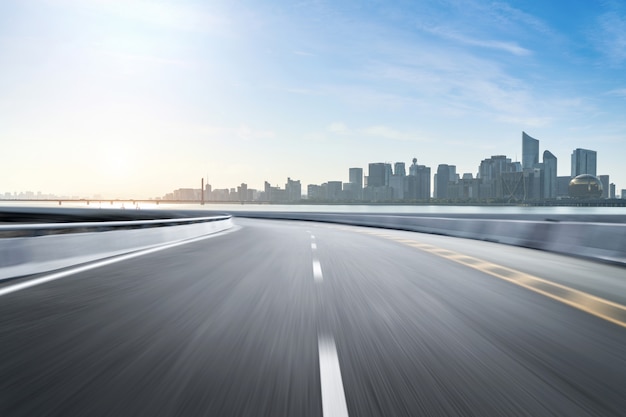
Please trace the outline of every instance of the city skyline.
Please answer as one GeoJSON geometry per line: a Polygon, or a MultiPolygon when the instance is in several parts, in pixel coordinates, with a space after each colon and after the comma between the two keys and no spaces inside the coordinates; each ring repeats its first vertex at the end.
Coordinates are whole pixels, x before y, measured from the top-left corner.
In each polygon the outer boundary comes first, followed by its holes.
{"type": "MultiPolygon", "coordinates": [[[[407,174],[405,162],[369,162],[366,171],[361,167],[348,167],[348,181],[334,179],[318,184],[301,184],[301,180],[293,180],[289,177],[284,189],[265,181],[262,190],[251,188],[246,182],[236,187],[216,188],[202,179],[202,188],[181,188],[163,196],[163,200],[184,201],[194,201],[299,202],[303,199],[321,202],[426,202],[432,199],[436,201],[513,202],[525,202],[553,200],[571,197],[570,180],[583,174],[595,177],[597,153],[592,150],[576,148],[570,155],[571,175],[557,176],[558,158],[548,150],[544,150],[542,160],[539,159],[540,141],[522,131],[522,162],[514,161],[505,155],[494,155],[481,161],[476,174],[458,172],[455,165],[439,164],[433,174],[430,167],[418,164],[417,158],[413,158],[407,174]]],[[[601,198],[622,198],[626,190],[622,189],[620,197],[615,183],[611,182],[609,174],[597,175],[597,180],[603,187],[601,198]]]]}
{"type": "Polygon", "coordinates": [[[256,179],[278,185],[294,175],[305,184],[319,184],[331,178],[346,179],[345,166],[366,167],[370,161],[403,161],[408,166],[412,157],[435,171],[439,164],[456,165],[458,173],[476,173],[476,162],[495,154],[505,154],[515,161],[524,159],[518,132],[526,131],[559,159],[558,176],[571,174],[566,160],[574,148],[588,148],[597,151],[597,174],[609,174],[618,187],[626,187],[626,121],[623,116],[626,105],[626,4],[612,1],[538,1],[485,3],[479,0],[403,3],[250,1],[231,2],[84,0],[8,0],[0,3],[0,136],[3,146],[0,192],[30,190],[63,195],[101,195],[105,198],[149,198],[179,187],[196,187],[196,179],[203,177],[220,188],[256,179]]]}
{"type": "MultiPolygon", "coordinates": [[[[285,191],[290,195],[289,201],[299,201],[290,185],[297,183],[297,195],[311,198],[311,189],[315,198],[332,201],[345,199],[369,201],[384,200],[388,201],[409,199],[416,200],[453,198],[448,195],[448,182],[464,180],[494,179],[504,171],[524,173],[537,169],[541,170],[541,184],[534,185],[537,194],[541,188],[541,197],[538,193],[533,199],[551,199],[564,196],[564,184],[557,186],[557,180],[572,178],[581,174],[590,174],[599,178],[604,185],[603,198],[609,198],[609,186],[613,186],[614,192],[619,189],[608,173],[597,175],[597,152],[593,150],[577,148],[572,151],[569,159],[570,175],[558,176],[558,158],[546,148],[543,153],[543,161],[539,160],[540,141],[522,130],[522,162],[511,158],[504,154],[496,154],[482,160],[475,172],[457,172],[457,165],[441,163],[431,172],[431,167],[418,164],[418,160],[414,157],[407,173],[405,161],[368,162],[368,172],[362,167],[354,167],[348,168],[347,182],[342,179],[328,179],[316,184],[309,183],[302,187],[301,181],[288,178],[284,190],[280,188],[280,183],[271,183],[265,180],[262,188],[269,196],[269,189],[281,193],[285,191]],[[384,187],[389,186],[394,189],[395,196],[363,193],[365,185],[372,187],[384,187]],[[323,186],[335,187],[336,198],[317,197],[316,187],[323,186]],[[397,181],[403,177],[420,177],[410,187],[407,195],[401,190],[407,186],[397,181]],[[350,197],[338,197],[342,191],[349,192],[350,197]]],[[[230,200],[229,193],[243,187],[242,201],[258,200],[258,194],[253,198],[251,193],[262,192],[255,187],[249,187],[249,180],[235,186],[231,184],[226,187],[213,186],[207,178],[201,177],[202,188],[188,187],[181,187],[163,196],[150,197],[145,199],[185,200],[201,200],[200,192],[206,184],[208,192],[204,198],[208,200],[212,191],[217,192],[216,200],[230,200]]],[[[71,197],[33,191],[5,192],[0,191],[0,199],[55,199],[60,198],[105,200],[109,198],[118,199],[119,197],[104,197],[99,193],[71,197]]],[[[516,176],[508,181],[520,181],[516,176]]],[[[138,196],[129,199],[144,199],[138,196]]],[[[491,192],[495,198],[495,188],[491,192]]]]}

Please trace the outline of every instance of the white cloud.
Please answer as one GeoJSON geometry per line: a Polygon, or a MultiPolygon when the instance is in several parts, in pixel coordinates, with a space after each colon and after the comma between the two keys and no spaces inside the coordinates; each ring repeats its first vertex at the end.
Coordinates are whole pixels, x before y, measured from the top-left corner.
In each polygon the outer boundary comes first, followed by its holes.
{"type": "Polygon", "coordinates": [[[315,56],[315,54],[308,52],[297,50],[295,51],[293,51],[293,53],[294,55],[310,57],[315,56]]]}
{"type": "Polygon", "coordinates": [[[532,54],[532,51],[522,47],[513,42],[508,42],[496,40],[488,40],[476,39],[460,33],[458,31],[448,28],[440,26],[422,26],[421,29],[427,32],[445,39],[457,42],[466,45],[475,46],[490,49],[500,50],[518,56],[527,56],[532,54]]]}
{"type": "Polygon", "coordinates": [[[480,2],[484,7],[489,8],[488,11],[492,16],[504,26],[510,26],[516,24],[520,24],[525,30],[532,29],[537,32],[547,35],[553,35],[553,31],[542,21],[534,16],[512,7],[504,2],[488,3],[485,4],[482,0],[480,2]]]}
{"type": "Polygon", "coordinates": [[[364,134],[377,137],[381,137],[387,139],[403,141],[415,141],[419,140],[419,136],[414,133],[410,132],[405,132],[383,125],[375,125],[359,130],[364,134]]]}
{"type": "Polygon", "coordinates": [[[120,53],[103,49],[101,53],[103,57],[112,64],[114,63],[120,66],[124,67],[128,65],[139,67],[143,67],[152,69],[154,65],[163,66],[168,66],[187,69],[193,68],[196,65],[192,61],[180,59],[173,59],[147,54],[142,54],[120,53]]]}
{"type": "Polygon", "coordinates": [[[498,116],[498,120],[507,123],[525,126],[530,127],[543,127],[548,125],[552,122],[552,118],[548,117],[516,117],[508,115],[498,116]]]}
{"type": "Polygon", "coordinates": [[[611,12],[601,15],[598,19],[598,25],[597,29],[592,36],[599,51],[614,65],[619,65],[626,61],[626,16],[622,16],[615,12],[611,12]]]}
{"type": "Polygon", "coordinates": [[[311,89],[294,87],[295,88],[287,88],[283,91],[289,92],[288,93],[304,95],[310,95],[315,96],[324,94],[320,91],[311,89]]]}
{"type": "Polygon", "coordinates": [[[626,98],[626,88],[619,88],[621,89],[617,89],[609,91],[606,93],[607,95],[621,97],[626,98]]]}
{"type": "Polygon", "coordinates": [[[193,130],[202,135],[221,140],[234,139],[252,140],[267,139],[272,139],[276,137],[275,132],[270,130],[253,129],[246,125],[241,125],[237,127],[204,126],[198,127],[193,130]]]}
{"type": "Polygon", "coordinates": [[[403,84],[406,99],[410,99],[412,108],[419,106],[419,112],[443,111],[451,115],[501,114],[510,115],[528,114],[537,111],[533,104],[533,94],[531,89],[520,79],[508,74],[501,68],[499,63],[474,56],[464,52],[453,54],[449,51],[424,45],[420,53],[399,55],[397,51],[391,50],[388,59],[371,67],[371,78],[382,78],[390,82],[403,84]]]}
{"type": "Polygon", "coordinates": [[[350,128],[342,122],[333,122],[328,126],[327,131],[334,134],[345,136],[358,136],[362,135],[400,141],[425,141],[424,135],[415,131],[404,131],[393,128],[389,126],[380,124],[359,128],[350,128]]]}
{"type": "Polygon", "coordinates": [[[344,123],[340,122],[334,122],[329,125],[327,130],[332,133],[342,135],[351,134],[350,130],[344,123]]]}

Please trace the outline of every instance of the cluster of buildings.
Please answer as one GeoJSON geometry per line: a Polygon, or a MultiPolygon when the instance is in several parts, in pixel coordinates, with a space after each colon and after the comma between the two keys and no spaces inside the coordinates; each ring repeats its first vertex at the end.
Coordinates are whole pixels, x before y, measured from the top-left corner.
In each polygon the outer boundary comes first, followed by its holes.
{"type": "MultiPolygon", "coordinates": [[[[455,165],[440,164],[432,176],[431,168],[417,163],[417,158],[413,159],[407,170],[404,162],[389,163],[385,162],[369,163],[367,176],[361,167],[349,168],[348,182],[330,181],[320,184],[308,184],[305,196],[300,181],[288,178],[284,188],[273,186],[266,181],[263,190],[249,189],[245,182],[236,188],[224,189],[212,189],[209,184],[198,189],[179,189],[165,196],[163,200],[192,201],[296,203],[305,199],[310,202],[391,202],[460,202],[520,202],[553,200],[574,197],[615,198],[615,184],[610,183],[608,175],[597,175],[597,151],[577,148],[573,151],[571,157],[571,176],[557,176],[557,157],[547,150],[539,157],[539,141],[522,131],[522,162],[514,161],[504,155],[495,155],[481,161],[476,177],[472,173],[457,174],[455,165]],[[585,180],[578,178],[576,193],[572,194],[574,185],[573,179],[585,174],[585,180]],[[590,192],[583,191],[585,186],[590,192]]],[[[626,198],[626,190],[622,190],[622,198],[626,198]]]]}
{"type": "Polygon", "coordinates": [[[396,162],[393,166],[389,163],[370,163],[368,167],[368,175],[364,177],[363,168],[349,168],[349,182],[331,181],[319,185],[313,184],[307,186],[307,199],[311,201],[346,202],[364,201],[365,202],[426,201],[430,199],[431,187],[431,169],[423,165],[418,165],[415,157],[407,173],[405,162],[396,162]]]}
{"type": "Polygon", "coordinates": [[[434,198],[441,200],[497,201],[516,202],[551,200],[571,197],[570,184],[572,179],[581,175],[590,175],[597,178],[601,185],[597,186],[595,191],[600,191],[598,198],[615,198],[615,184],[610,183],[609,175],[597,175],[597,151],[578,148],[573,151],[571,157],[571,174],[567,176],[557,176],[557,157],[547,150],[543,152],[541,162],[539,158],[539,141],[522,131],[522,162],[514,161],[504,155],[495,155],[481,161],[476,178],[469,174],[465,174],[461,177],[457,174],[455,165],[442,164],[438,166],[434,181],[434,198]]]}
{"type": "MultiPolygon", "coordinates": [[[[21,201],[28,200],[78,200],[82,197],[76,196],[71,196],[63,195],[61,196],[53,194],[43,193],[40,191],[35,192],[31,191],[22,191],[18,192],[8,192],[0,193],[0,200],[17,200],[21,201]]],[[[98,199],[101,197],[97,194],[93,199],[98,199]]]]}

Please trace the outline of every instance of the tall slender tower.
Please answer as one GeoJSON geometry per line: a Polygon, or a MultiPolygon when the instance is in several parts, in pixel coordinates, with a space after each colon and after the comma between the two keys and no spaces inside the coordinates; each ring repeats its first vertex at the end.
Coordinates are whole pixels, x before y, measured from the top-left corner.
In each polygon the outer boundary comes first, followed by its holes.
{"type": "Polygon", "coordinates": [[[204,205],[204,178],[202,178],[201,181],[200,195],[201,197],[201,205],[204,205]]]}
{"type": "Polygon", "coordinates": [[[555,199],[557,196],[557,160],[556,156],[546,149],[543,154],[543,166],[544,170],[543,177],[543,199],[555,199]]]}
{"type": "Polygon", "coordinates": [[[539,161],[539,140],[535,139],[528,135],[524,132],[522,132],[522,170],[528,170],[533,169],[539,161]]]}

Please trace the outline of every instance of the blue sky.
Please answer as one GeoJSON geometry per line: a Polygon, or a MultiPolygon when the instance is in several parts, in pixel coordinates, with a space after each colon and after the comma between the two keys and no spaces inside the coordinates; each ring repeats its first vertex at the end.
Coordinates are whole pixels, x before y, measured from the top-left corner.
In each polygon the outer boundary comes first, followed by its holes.
{"type": "Polygon", "coordinates": [[[349,166],[367,167],[367,162],[410,162],[413,157],[434,170],[439,163],[456,164],[458,173],[476,173],[481,160],[500,153],[521,161],[521,131],[540,140],[540,153],[547,149],[558,157],[559,175],[569,175],[571,151],[579,147],[598,151],[598,174],[609,174],[619,190],[626,187],[626,6],[621,1],[516,1],[502,2],[446,0],[434,1],[224,1],[6,0],[0,3],[0,134],[2,153],[0,192],[28,190],[70,195],[144,198],[160,196],[178,187],[199,187],[200,178],[208,176],[213,187],[226,188],[246,182],[253,188],[261,188],[264,180],[283,186],[288,176],[305,184],[347,179],[349,166]]]}

